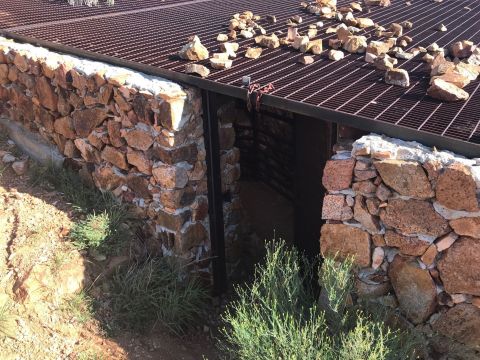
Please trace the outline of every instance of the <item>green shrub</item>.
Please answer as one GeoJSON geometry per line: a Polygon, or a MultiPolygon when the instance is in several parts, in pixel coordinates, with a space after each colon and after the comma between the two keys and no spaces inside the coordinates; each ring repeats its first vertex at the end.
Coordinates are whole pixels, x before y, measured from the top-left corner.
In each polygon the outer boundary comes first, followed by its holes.
{"type": "Polygon", "coordinates": [[[70,232],[70,236],[75,246],[80,249],[85,249],[89,248],[94,249],[98,249],[103,246],[110,235],[110,219],[108,213],[104,213],[100,214],[89,214],[85,220],[75,223],[70,232]]]}
{"type": "Polygon", "coordinates": [[[147,331],[158,322],[172,332],[177,334],[181,333],[190,325],[195,324],[208,298],[206,291],[196,276],[188,276],[175,259],[171,258],[151,258],[144,262],[134,264],[128,267],[120,268],[113,277],[111,293],[112,309],[115,316],[115,321],[121,328],[128,328],[139,331],[147,331]]]}
{"type": "Polygon", "coordinates": [[[347,306],[349,294],[353,287],[351,272],[353,262],[350,258],[343,262],[338,262],[333,259],[325,259],[319,272],[319,281],[324,295],[320,297],[320,305],[309,285],[316,265],[309,263],[294,249],[288,249],[283,241],[268,243],[265,264],[257,266],[254,279],[251,285],[236,288],[238,300],[234,301],[223,316],[226,326],[221,330],[225,340],[221,346],[233,358],[249,360],[257,359],[266,360],[282,359],[287,360],[313,359],[318,360],[373,360],[410,359],[414,349],[407,334],[389,328],[382,322],[377,321],[361,309],[353,306],[347,306]],[[322,304],[322,297],[326,303],[322,304]]]}

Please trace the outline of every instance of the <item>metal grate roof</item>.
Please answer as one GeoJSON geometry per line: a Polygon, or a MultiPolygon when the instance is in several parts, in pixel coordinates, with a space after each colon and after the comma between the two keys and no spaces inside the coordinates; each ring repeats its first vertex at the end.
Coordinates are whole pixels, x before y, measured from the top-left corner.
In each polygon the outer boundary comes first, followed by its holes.
{"type": "MultiPolygon", "coordinates": [[[[465,89],[470,95],[469,101],[457,103],[442,103],[425,95],[430,73],[418,56],[409,60],[399,60],[399,66],[410,73],[411,86],[406,89],[385,84],[383,80],[384,73],[367,64],[360,55],[346,54],[342,61],[330,62],[324,54],[315,56],[315,63],[306,66],[296,63],[301,53],[289,48],[265,49],[261,57],[254,60],[243,57],[246,48],[254,43],[253,39],[239,39],[240,50],[231,70],[213,70],[208,79],[227,86],[240,87],[242,77],[247,75],[260,84],[274,83],[275,91],[265,98],[284,107],[300,110],[305,113],[333,117],[341,123],[344,119],[349,125],[396,134],[396,129],[404,131],[404,136],[421,139],[431,143],[440,137],[460,141],[460,147],[465,143],[480,144],[480,81],[471,82],[465,89]]],[[[280,30],[286,32],[285,20],[299,13],[305,19],[299,27],[300,32],[319,20],[316,16],[305,13],[300,9],[298,0],[201,0],[194,1],[168,0],[117,0],[114,7],[101,6],[97,8],[77,7],[73,8],[60,2],[32,1],[27,7],[23,0],[3,0],[0,6],[0,27],[26,38],[34,38],[161,69],[183,74],[186,61],[180,60],[176,55],[188,36],[196,33],[211,52],[218,52],[217,34],[225,31],[225,27],[233,13],[250,10],[259,15],[277,15],[277,24],[262,24],[268,32],[280,30]]],[[[413,28],[404,32],[415,40],[407,49],[420,45],[425,47],[434,42],[446,46],[457,40],[470,40],[480,44],[480,0],[444,0],[441,4],[427,0],[413,0],[410,6],[399,0],[392,0],[392,7],[371,7],[371,12],[363,15],[384,26],[394,22],[413,21],[413,28]],[[440,23],[445,24],[449,31],[441,32],[433,30],[440,23]]],[[[327,41],[336,34],[325,34],[325,30],[335,22],[323,21],[325,25],[316,37],[327,41]]],[[[199,83],[200,80],[185,76],[182,81],[199,83]]],[[[364,33],[374,38],[374,29],[364,33]]],[[[338,5],[349,4],[349,0],[340,0],[338,5]]],[[[480,146],[472,151],[480,154],[480,146]]]]}

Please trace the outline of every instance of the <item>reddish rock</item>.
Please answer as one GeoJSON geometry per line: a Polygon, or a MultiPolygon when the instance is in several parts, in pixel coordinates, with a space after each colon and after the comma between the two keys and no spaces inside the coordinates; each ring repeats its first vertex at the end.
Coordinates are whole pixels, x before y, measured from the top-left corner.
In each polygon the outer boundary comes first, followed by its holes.
{"type": "Polygon", "coordinates": [[[72,113],[72,115],[74,126],[76,132],[79,137],[87,137],[93,129],[102,124],[102,123],[107,117],[107,111],[102,108],[93,108],[91,109],[77,110],[72,113]]]}
{"type": "Polygon", "coordinates": [[[199,197],[192,208],[193,208],[193,215],[192,217],[194,221],[202,221],[206,219],[208,215],[208,201],[206,197],[199,197]]]}
{"type": "Polygon", "coordinates": [[[150,130],[139,127],[132,130],[126,131],[123,135],[127,142],[129,146],[135,149],[144,151],[148,150],[153,143],[154,142],[154,138],[150,130]]]}
{"type": "MultiPolygon", "coordinates": [[[[365,169],[359,170],[361,169],[355,169],[354,171],[355,179],[359,181],[367,180],[378,177],[377,176],[377,171],[374,169],[365,169]]],[[[358,165],[358,160],[357,163],[358,165]]]]}
{"type": "Polygon", "coordinates": [[[101,104],[106,105],[109,103],[112,97],[113,93],[113,86],[111,85],[105,85],[101,87],[100,86],[99,93],[97,99],[101,104]]]}
{"type": "Polygon", "coordinates": [[[9,83],[8,76],[9,69],[7,64],[0,64],[0,85],[3,85],[9,83]]]}
{"type": "Polygon", "coordinates": [[[101,154],[102,159],[116,166],[121,169],[128,170],[128,163],[127,163],[125,154],[122,151],[115,148],[111,146],[105,146],[101,154]]]}
{"type": "Polygon", "coordinates": [[[467,236],[475,238],[480,239],[480,217],[473,218],[463,218],[451,220],[449,224],[456,233],[463,236],[467,236]]]}
{"type": "Polygon", "coordinates": [[[134,192],[137,197],[141,198],[148,199],[151,197],[151,193],[148,189],[148,181],[146,177],[141,174],[140,174],[131,173],[127,175],[127,186],[134,192]]]}
{"type": "Polygon", "coordinates": [[[68,117],[63,117],[56,120],[55,119],[54,126],[54,130],[68,139],[75,139],[76,135],[74,129],[73,122],[72,118],[68,117]]]}
{"type": "Polygon", "coordinates": [[[453,232],[450,233],[440,238],[436,243],[436,247],[439,252],[441,252],[451,247],[456,240],[458,239],[458,235],[453,232]]]}
{"type": "Polygon", "coordinates": [[[121,123],[114,120],[109,120],[107,123],[107,129],[110,141],[111,144],[115,147],[119,147],[123,146],[125,142],[124,141],[121,136],[121,131],[120,131],[122,126],[121,123]]]}
{"type": "Polygon", "coordinates": [[[27,172],[28,168],[28,159],[22,159],[24,160],[20,160],[13,162],[11,166],[16,175],[21,176],[25,174],[27,172]]]}
{"type": "MultiPolygon", "coordinates": [[[[188,186],[181,189],[162,189],[160,193],[160,200],[163,206],[174,209],[176,208],[188,206],[195,200],[196,193],[193,187],[188,186]]],[[[201,220],[197,218],[196,220],[201,220]]]]}
{"type": "Polygon", "coordinates": [[[49,111],[48,111],[42,107],[37,107],[36,105],[34,109],[35,117],[36,121],[42,125],[46,130],[48,132],[52,132],[54,129],[54,119],[53,115],[51,115],[49,111]]]}
{"type": "Polygon", "coordinates": [[[476,196],[476,184],[468,167],[460,163],[454,163],[446,168],[442,174],[438,178],[436,190],[436,197],[438,202],[442,205],[450,209],[456,210],[473,211],[479,211],[478,202],[476,196]]]}
{"type": "Polygon", "coordinates": [[[450,47],[450,51],[453,56],[460,59],[469,57],[472,53],[475,48],[475,44],[471,41],[464,40],[460,41],[457,41],[453,43],[450,47]]]}
{"type": "Polygon", "coordinates": [[[382,247],[386,245],[384,238],[384,236],[380,234],[376,234],[372,236],[372,238],[373,244],[377,247],[382,247]]]}
{"type": "Polygon", "coordinates": [[[385,253],[382,247],[376,247],[373,252],[372,257],[372,267],[373,269],[377,269],[382,265],[385,255],[385,253]]]}
{"type": "Polygon", "coordinates": [[[338,255],[339,259],[344,259],[348,257],[353,256],[356,264],[362,267],[366,267],[370,266],[371,257],[370,242],[370,236],[367,232],[355,227],[342,224],[323,224],[321,231],[320,246],[322,255],[327,256],[334,257],[338,255]]]}
{"type": "Polygon", "coordinates": [[[357,296],[361,298],[369,298],[367,299],[377,298],[386,295],[391,289],[391,285],[389,281],[387,276],[382,273],[374,272],[370,269],[366,269],[359,271],[355,279],[355,290],[357,296]]]}
{"type": "Polygon", "coordinates": [[[189,163],[195,163],[198,153],[197,144],[193,143],[192,144],[175,147],[174,148],[162,146],[157,144],[154,145],[149,152],[154,160],[158,160],[168,164],[174,164],[180,162],[185,161],[189,163]]]}
{"type": "Polygon", "coordinates": [[[410,161],[394,160],[384,160],[373,163],[380,174],[384,183],[396,191],[401,195],[424,199],[433,197],[434,193],[426,174],[422,167],[419,163],[410,161]]]}
{"type": "Polygon", "coordinates": [[[436,212],[431,204],[425,201],[410,199],[412,200],[392,199],[388,201],[385,211],[380,213],[381,219],[386,226],[394,228],[405,234],[419,234],[437,237],[447,233],[449,229],[448,222],[436,212]]]}
{"type": "Polygon", "coordinates": [[[423,165],[423,166],[427,173],[429,181],[433,181],[436,183],[436,181],[440,173],[442,166],[441,162],[437,160],[427,160],[423,165]]]}
{"type": "Polygon", "coordinates": [[[65,144],[64,151],[64,155],[68,158],[76,158],[80,156],[80,153],[72,140],[67,140],[65,144]]]}
{"type": "Polygon", "coordinates": [[[42,77],[37,78],[35,89],[41,104],[43,106],[48,109],[53,111],[57,111],[58,96],[55,94],[54,90],[49,81],[46,77],[40,76],[42,77]]]}
{"type": "Polygon", "coordinates": [[[442,101],[449,102],[463,101],[469,99],[469,93],[452,83],[446,81],[440,78],[434,78],[430,86],[427,90],[427,94],[432,97],[438,99],[442,101]]]}
{"type": "Polygon", "coordinates": [[[345,221],[351,219],[353,215],[351,208],[345,204],[345,199],[344,195],[326,195],[323,200],[322,215],[322,219],[329,220],[336,220],[345,221]]]}
{"type": "Polygon", "coordinates": [[[360,223],[369,233],[373,234],[377,234],[380,232],[381,228],[379,223],[378,218],[370,214],[368,210],[366,204],[365,199],[362,195],[357,195],[355,199],[354,212],[354,219],[360,223]]]}
{"type": "Polygon", "coordinates": [[[377,189],[377,187],[372,181],[369,180],[365,181],[356,182],[352,185],[352,189],[357,193],[366,196],[372,195],[372,194],[376,193],[377,189]]]}
{"type": "Polygon", "coordinates": [[[441,315],[432,326],[433,330],[447,337],[466,345],[474,347],[480,347],[480,309],[473,305],[464,303],[453,307],[441,315]]]}
{"type": "Polygon", "coordinates": [[[102,140],[102,139],[105,135],[105,132],[95,130],[91,132],[87,138],[87,139],[93,146],[99,150],[102,150],[105,144],[102,140]]]}
{"type": "Polygon", "coordinates": [[[386,201],[392,194],[392,192],[382,183],[381,182],[378,186],[375,194],[379,200],[380,199],[382,201],[386,201]]]}
{"type": "Polygon", "coordinates": [[[380,201],[376,198],[367,198],[366,201],[366,205],[369,213],[372,215],[378,216],[379,215],[379,211],[380,201]]]}
{"type": "Polygon", "coordinates": [[[97,187],[105,191],[110,191],[117,188],[121,185],[125,184],[126,180],[125,176],[117,170],[110,166],[106,166],[105,165],[96,168],[93,174],[93,178],[97,187]]]}
{"type": "Polygon", "coordinates": [[[438,252],[437,248],[435,244],[431,244],[425,252],[421,257],[421,260],[425,265],[430,266],[433,264],[434,264],[436,256],[437,256],[438,252]]]}
{"type": "Polygon", "coordinates": [[[446,250],[443,256],[438,262],[438,269],[446,291],[449,293],[462,293],[480,296],[480,272],[477,270],[480,263],[480,241],[467,237],[462,237],[456,241],[450,248],[446,250]]]}
{"type": "Polygon", "coordinates": [[[390,230],[387,230],[384,237],[385,241],[388,246],[398,248],[402,254],[415,256],[419,256],[425,253],[425,252],[431,244],[416,237],[410,237],[402,235],[390,230]]]}
{"type": "Polygon", "coordinates": [[[90,162],[100,163],[101,159],[99,152],[87,141],[84,139],[75,139],[74,142],[76,147],[77,147],[85,161],[90,162]]]}
{"type": "Polygon", "coordinates": [[[66,116],[69,115],[72,110],[72,105],[68,102],[67,95],[64,90],[59,88],[58,95],[58,100],[57,105],[58,111],[62,116],[66,116]]]}
{"type": "Polygon", "coordinates": [[[323,186],[330,191],[348,189],[351,184],[353,175],[353,171],[355,163],[355,159],[349,159],[345,160],[328,160],[325,166],[322,179],[323,186]]]}
{"type": "Polygon", "coordinates": [[[127,159],[128,163],[134,166],[136,166],[139,171],[147,175],[151,175],[152,173],[152,165],[153,165],[152,161],[147,158],[144,152],[134,150],[130,148],[128,148],[127,153],[127,159]]]}
{"type": "Polygon", "coordinates": [[[180,188],[185,187],[188,182],[188,175],[187,171],[184,167],[168,165],[160,163],[157,163],[152,170],[153,175],[156,181],[161,187],[169,189],[180,188]]]}
{"type": "Polygon", "coordinates": [[[231,149],[234,145],[235,141],[235,129],[232,127],[223,127],[219,128],[219,142],[220,150],[227,150],[231,149]]]}
{"type": "Polygon", "coordinates": [[[425,322],[435,310],[437,301],[436,290],[435,284],[428,271],[429,270],[422,270],[414,259],[410,259],[397,255],[394,259],[389,268],[388,274],[402,311],[411,322],[418,324],[425,322]]]}
{"type": "Polygon", "coordinates": [[[191,217],[191,211],[189,210],[179,212],[171,213],[165,211],[159,210],[157,216],[156,223],[172,231],[176,232],[180,231],[187,221],[189,221],[191,217]]]}
{"type": "Polygon", "coordinates": [[[184,253],[189,250],[195,246],[199,246],[208,241],[208,235],[204,226],[201,223],[197,222],[190,225],[185,229],[176,235],[175,242],[175,249],[180,253],[184,253]]]}

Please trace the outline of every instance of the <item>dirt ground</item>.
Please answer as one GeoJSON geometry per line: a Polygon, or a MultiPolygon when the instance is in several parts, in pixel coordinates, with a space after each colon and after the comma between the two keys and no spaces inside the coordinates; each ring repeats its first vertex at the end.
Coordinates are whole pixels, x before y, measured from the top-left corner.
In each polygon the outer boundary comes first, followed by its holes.
{"type": "MultiPolygon", "coordinates": [[[[77,301],[81,290],[93,295],[95,301],[102,301],[105,282],[101,280],[105,271],[122,261],[119,257],[97,262],[74,248],[67,239],[75,216],[72,208],[58,192],[45,186],[32,186],[27,175],[18,176],[11,168],[0,161],[0,354],[0,360],[41,359],[154,359],[164,360],[183,359],[218,359],[210,328],[201,324],[188,335],[181,338],[170,335],[160,330],[144,335],[122,332],[109,337],[103,323],[102,314],[93,312],[90,316],[85,315],[77,301]]],[[[14,144],[0,140],[0,156],[4,150],[21,157],[14,144]]]]}

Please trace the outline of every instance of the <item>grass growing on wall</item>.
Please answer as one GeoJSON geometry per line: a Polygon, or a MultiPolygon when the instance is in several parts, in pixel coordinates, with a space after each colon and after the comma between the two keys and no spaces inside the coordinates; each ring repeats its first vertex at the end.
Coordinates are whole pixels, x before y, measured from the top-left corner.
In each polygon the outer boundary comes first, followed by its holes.
{"type": "Polygon", "coordinates": [[[327,293],[319,298],[309,286],[318,265],[307,261],[294,249],[289,249],[283,241],[267,244],[267,252],[264,264],[257,267],[253,284],[235,289],[239,298],[232,304],[223,317],[226,324],[222,331],[223,335],[222,347],[234,358],[249,360],[271,360],[275,359],[296,360],[401,360],[414,358],[416,339],[409,333],[391,328],[385,324],[385,318],[378,318],[357,306],[348,304],[349,294],[353,291],[352,270],[352,260],[340,263],[332,259],[325,259],[319,271],[319,280],[322,291],[327,293]]]}

